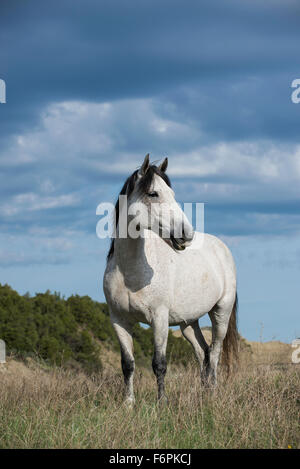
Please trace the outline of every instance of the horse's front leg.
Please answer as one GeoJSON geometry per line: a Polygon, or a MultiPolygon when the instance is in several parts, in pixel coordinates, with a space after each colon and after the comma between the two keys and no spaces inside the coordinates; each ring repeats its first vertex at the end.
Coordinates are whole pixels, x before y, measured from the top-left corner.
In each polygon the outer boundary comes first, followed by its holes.
{"type": "Polygon", "coordinates": [[[111,321],[117,335],[120,344],[121,352],[121,362],[124,379],[125,387],[125,404],[132,406],[135,401],[133,386],[133,380],[135,365],[133,351],[132,328],[132,324],[128,322],[125,318],[121,318],[111,313],[110,315],[111,321]]]}
{"type": "Polygon", "coordinates": [[[155,375],[157,379],[158,391],[158,399],[160,402],[167,401],[165,390],[164,381],[167,369],[166,352],[168,336],[169,326],[169,311],[165,308],[161,308],[157,310],[152,321],[152,325],[154,333],[154,354],[152,364],[153,370],[155,375]]]}

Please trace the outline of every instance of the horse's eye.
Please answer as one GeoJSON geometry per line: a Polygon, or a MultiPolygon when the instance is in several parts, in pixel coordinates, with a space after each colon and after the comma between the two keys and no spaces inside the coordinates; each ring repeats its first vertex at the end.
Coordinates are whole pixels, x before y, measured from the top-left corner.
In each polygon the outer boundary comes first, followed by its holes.
{"type": "Polygon", "coordinates": [[[153,197],[158,197],[158,193],[155,191],[151,192],[147,194],[149,197],[155,198],[153,197]]]}

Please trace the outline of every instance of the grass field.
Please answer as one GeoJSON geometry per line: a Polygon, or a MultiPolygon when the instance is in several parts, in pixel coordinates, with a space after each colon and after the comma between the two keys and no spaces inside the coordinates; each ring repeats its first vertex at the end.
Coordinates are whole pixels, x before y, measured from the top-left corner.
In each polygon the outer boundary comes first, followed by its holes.
{"type": "Polygon", "coordinates": [[[156,403],[156,382],[149,369],[137,369],[135,383],[137,401],[134,410],[129,410],[122,405],[122,377],[119,369],[107,366],[101,375],[88,376],[83,373],[48,367],[33,360],[22,362],[11,359],[0,367],[0,417],[1,421],[0,448],[195,448],[300,448],[299,422],[300,400],[300,371],[298,365],[272,366],[245,366],[227,382],[221,377],[217,390],[213,392],[201,389],[197,369],[192,367],[187,369],[169,366],[166,383],[170,403],[161,409],[156,403]]]}

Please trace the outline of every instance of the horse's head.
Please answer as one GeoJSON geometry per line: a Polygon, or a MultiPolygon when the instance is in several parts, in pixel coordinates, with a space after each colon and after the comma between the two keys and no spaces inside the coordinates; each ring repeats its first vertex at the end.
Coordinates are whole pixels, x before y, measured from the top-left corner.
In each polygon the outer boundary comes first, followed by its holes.
{"type": "Polygon", "coordinates": [[[160,236],[176,250],[183,250],[191,244],[194,235],[194,231],[186,216],[177,203],[175,199],[174,191],[172,190],[170,181],[166,173],[168,162],[167,157],[160,166],[151,165],[147,154],[142,165],[127,181],[127,188],[125,192],[128,197],[128,216],[130,221],[128,227],[130,233],[130,224],[132,221],[132,228],[151,230],[160,236]]]}

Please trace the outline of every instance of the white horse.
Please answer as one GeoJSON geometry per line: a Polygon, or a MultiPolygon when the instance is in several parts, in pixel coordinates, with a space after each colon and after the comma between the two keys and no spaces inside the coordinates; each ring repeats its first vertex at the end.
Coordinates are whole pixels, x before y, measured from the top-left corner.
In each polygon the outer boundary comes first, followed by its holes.
{"type": "Polygon", "coordinates": [[[233,357],[237,357],[237,345],[238,335],[236,325],[237,298],[236,293],[236,272],[233,258],[229,250],[221,240],[211,235],[195,232],[175,200],[169,179],[165,173],[168,163],[167,159],[158,167],[149,163],[149,155],[147,155],[140,169],[135,171],[126,181],[120,194],[127,197],[127,207],[120,207],[119,200],[116,205],[116,226],[128,216],[128,226],[132,221],[132,209],[138,202],[144,209],[140,215],[137,228],[139,236],[116,237],[112,240],[104,276],[104,291],[109,308],[111,321],[119,340],[121,351],[121,361],[125,384],[125,401],[130,404],[134,402],[133,379],[135,365],[133,351],[132,328],[137,321],[151,325],[154,331],[154,354],[152,364],[157,380],[159,401],[165,398],[164,379],[166,372],[166,351],[169,325],[179,325],[183,335],[192,345],[200,365],[202,382],[212,384],[216,383],[218,363],[223,344],[224,359],[229,368],[233,357]],[[199,327],[198,319],[208,313],[212,323],[212,344],[208,346],[199,327]],[[160,207],[170,206],[170,216],[161,216],[160,207]],[[167,237],[161,235],[170,232],[167,237]],[[158,230],[152,226],[159,226],[158,230]],[[181,231],[181,235],[175,235],[181,231]]]}

